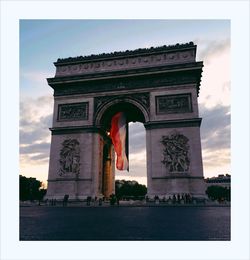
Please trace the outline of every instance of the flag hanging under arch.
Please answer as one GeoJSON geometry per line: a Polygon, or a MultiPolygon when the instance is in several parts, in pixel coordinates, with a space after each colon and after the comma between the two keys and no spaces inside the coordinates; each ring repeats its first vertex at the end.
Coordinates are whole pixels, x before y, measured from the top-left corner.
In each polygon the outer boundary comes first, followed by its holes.
{"type": "Polygon", "coordinates": [[[127,172],[129,168],[128,159],[127,154],[128,156],[128,138],[127,123],[126,116],[124,112],[118,112],[112,117],[110,134],[115,151],[117,155],[116,168],[119,170],[127,170],[127,172]]]}

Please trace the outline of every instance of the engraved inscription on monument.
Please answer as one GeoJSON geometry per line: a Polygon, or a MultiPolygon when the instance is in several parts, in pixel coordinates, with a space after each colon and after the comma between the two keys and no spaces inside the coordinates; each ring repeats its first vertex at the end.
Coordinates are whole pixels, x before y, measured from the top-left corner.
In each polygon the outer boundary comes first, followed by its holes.
{"type": "Polygon", "coordinates": [[[190,162],[189,153],[189,147],[188,143],[189,141],[187,137],[175,131],[171,135],[167,136],[162,136],[161,142],[164,146],[163,154],[165,159],[161,162],[165,165],[169,172],[173,173],[176,172],[187,172],[189,169],[190,162]]]}
{"type": "Polygon", "coordinates": [[[88,118],[88,102],[84,102],[80,103],[64,104],[60,104],[58,107],[58,121],[63,121],[82,120],[87,120],[88,118]]]}
{"type": "Polygon", "coordinates": [[[146,92],[144,93],[139,93],[127,95],[122,95],[105,96],[95,97],[94,99],[94,103],[95,113],[103,106],[109,102],[113,100],[118,100],[118,99],[122,102],[124,99],[129,98],[135,100],[145,107],[148,111],[150,107],[149,95],[150,94],[146,92]]]}
{"type": "Polygon", "coordinates": [[[157,114],[177,113],[193,112],[192,111],[191,98],[191,94],[180,94],[178,95],[171,95],[157,96],[156,99],[156,110],[157,114]]]}
{"type": "Polygon", "coordinates": [[[80,172],[80,146],[79,142],[75,139],[66,139],[62,144],[63,147],[62,148],[60,151],[60,161],[59,159],[60,166],[59,175],[62,176],[74,174],[78,175],[80,172]]]}

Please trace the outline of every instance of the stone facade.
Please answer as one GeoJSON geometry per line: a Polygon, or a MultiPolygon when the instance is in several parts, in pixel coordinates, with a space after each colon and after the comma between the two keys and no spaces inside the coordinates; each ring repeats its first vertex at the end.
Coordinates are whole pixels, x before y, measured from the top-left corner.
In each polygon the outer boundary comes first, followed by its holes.
{"type": "Polygon", "coordinates": [[[55,63],[56,69],[56,77],[48,79],[48,83],[54,90],[54,115],[53,120],[48,185],[47,198],[62,199],[66,193],[73,200],[80,200],[89,196],[96,197],[103,196],[107,197],[114,192],[115,156],[113,146],[108,135],[112,115],[120,110],[126,112],[130,121],[139,121],[143,123],[146,129],[147,171],[148,196],[166,196],[178,193],[189,193],[195,197],[205,197],[205,191],[201,153],[200,132],[201,119],[199,117],[197,98],[199,93],[200,81],[203,64],[195,61],[196,47],[193,43],[179,45],[167,46],[83,57],[60,59],[55,63]]]}
{"type": "Polygon", "coordinates": [[[178,64],[189,62],[195,62],[196,49],[192,43],[187,43],[179,47],[178,45],[170,46],[164,46],[156,48],[144,49],[134,50],[136,51],[117,52],[109,54],[93,55],[86,57],[82,57],[62,59],[58,59],[58,61],[54,63],[56,67],[56,77],[66,76],[73,75],[79,75],[92,73],[105,72],[112,72],[120,70],[124,70],[138,68],[156,66],[178,64]]]}

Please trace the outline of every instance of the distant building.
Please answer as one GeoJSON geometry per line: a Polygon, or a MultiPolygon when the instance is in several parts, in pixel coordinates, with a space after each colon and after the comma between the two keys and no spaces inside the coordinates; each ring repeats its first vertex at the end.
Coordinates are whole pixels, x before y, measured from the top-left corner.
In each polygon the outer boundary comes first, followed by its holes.
{"type": "Polygon", "coordinates": [[[227,174],[226,175],[222,174],[220,174],[216,177],[206,178],[205,180],[207,188],[209,186],[220,186],[228,188],[232,187],[231,186],[231,175],[227,174]]]}

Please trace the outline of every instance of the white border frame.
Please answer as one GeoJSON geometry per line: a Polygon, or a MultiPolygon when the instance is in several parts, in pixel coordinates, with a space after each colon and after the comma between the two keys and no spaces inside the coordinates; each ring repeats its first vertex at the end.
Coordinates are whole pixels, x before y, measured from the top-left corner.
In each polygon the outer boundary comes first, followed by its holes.
{"type": "Polygon", "coordinates": [[[68,1],[36,1],[3,1],[1,5],[1,191],[1,259],[137,259],[249,259],[249,70],[249,1],[178,1],[174,2],[154,1],[135,1],[131,2],[97,1],[92,2],[68,1]],[[19,115],[19,19],[135,19],[231,19],[232,53],[232,147],[232,212],[231,241],[204,242],[200,241],[194,242],[189,241],[181,242],[176,241],[136,242],[132,241],[126,242],[75,242],[71,241],[37,242],[29,242],[19,241],[19,203],[18,199],[19,149],[19,115]],[[11,183],[11,189],[8,188],[11,183]]]}

